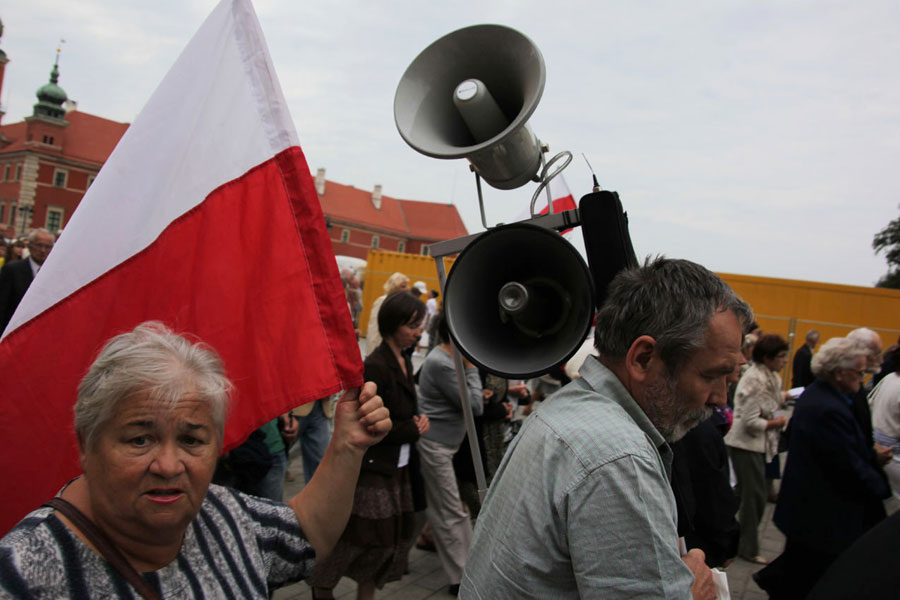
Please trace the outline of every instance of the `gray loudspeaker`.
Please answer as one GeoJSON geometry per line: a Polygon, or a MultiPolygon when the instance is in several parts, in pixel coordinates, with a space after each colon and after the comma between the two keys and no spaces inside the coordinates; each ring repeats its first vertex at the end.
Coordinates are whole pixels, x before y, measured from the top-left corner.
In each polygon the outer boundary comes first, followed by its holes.
{"type": "Polygon", "coordinates": [[[545,67],[540,51],[528,38],[516,30],[501,25],[476,25],[450,33],[428,46],[410,65],[399,82],[394,101],[394,117],[399,133],[412,148],[430,157],[446,159],[467,158],[481,177],[490,185],[499,189],[515,189],[536,178],[541,156],[540,142],[525,124],[539,102],[545,82],[545,67]]]}
{"type": "Polygon", "coordinates": [[[554,231],[527,224],[513,224],[490,230],[468,245],[454,263],[445,286],[444,309],[450,334],[455,344],[470,361],[492,373],[509,378],[526,378],[541,374],[568,359],[580,346],[592,323],[594,309],[593,286],[588,267],[574,247],[554,231]]]}

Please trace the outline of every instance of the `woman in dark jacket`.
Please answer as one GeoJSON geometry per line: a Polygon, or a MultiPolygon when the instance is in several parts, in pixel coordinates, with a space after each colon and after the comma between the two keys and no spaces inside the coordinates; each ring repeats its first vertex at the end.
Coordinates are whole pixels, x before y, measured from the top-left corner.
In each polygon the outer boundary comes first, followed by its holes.
{"type": "Polygon", "coordinates": [[[389,408],[393,427],[384,440],[370,448],[365,454],[354,498],[353,510],[346,529],[330,557],[318,566],[310,581],[316,598],[333,598],[331,591],[344,575],[358,582],[357,599],[373,599],[376,589],[391,581],[399,580],[406,568],[408,552],[413,542],[414,526],[414,510],[410,459],[416,442],[429,428],[427,416],[419,415],[411,361],[403,351],[413,346],[421,335],[422,324],[426,310],[424,303],[406,291],[399,291],[387,296],[380,308],[377,322],[383,341],[365,360],[365,381],[374,381],[385,406],[389,408]]]}

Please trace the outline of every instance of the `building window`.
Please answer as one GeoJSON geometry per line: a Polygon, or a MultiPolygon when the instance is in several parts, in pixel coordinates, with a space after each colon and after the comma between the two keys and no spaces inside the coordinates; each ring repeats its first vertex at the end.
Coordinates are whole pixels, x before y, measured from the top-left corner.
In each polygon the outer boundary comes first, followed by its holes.
{"type": "Polygon", "coordinates": [[[5,203],[0,203],[0,223],[4,223],[5,221],[5,215],[6,203],[4,202],[5,203]]]}
{"type": "Polygon", "coordinates": [[[371,239],[371,248],[376,249],[378,248],[379,244],[379,236],[377,235],[373,235],[371,239]]]}
{"type": "Polygon", "coordinates": [[[429,246],[427,245],[422,245],[421,250],[421,255],[425,256],[429,256],[430,254],[429,246]]]}
{"type": "Polygon", "coordinates": [[[342,243],[347,243],[349,242],[350,234],[350,230],[346,228],[342,230],[340,239],[342,243]]]}
{"type": "Polygon", "coordinates": [[[97,176],[92,175],[88,177],[87,183],[87,187],[90,188],[96,177],[97,176]]]}
{"type": "Polygon", "coordinates": [[[48,207],[47,212],[45,228],[51,232],[55,232],[60,229],[62,224],[63,210],[62,208],[54,207],[48,207]]]}
{"type": "Polygon", "coordinates": [[[10,179],[10,173],[11,165],[7,164],[5,167],[4,174],[4,180],[7,181],[10,179]]]}
{"type": "Polygon", "coordinates": [[[16,219],[17,207],[14,203],[10,209],[10,224],[15,225],[16,219]]]}
{"type": "Polygon", "coordinates": [[[43,142],[46,144],[51,145],[54,143],[54,139],[52,136],[48,136],[44,135],[43,138],[43,142]]]}
{"type": "Polygon", "coordinates": [[[60,169],[56,169],[54,174],[54,178],[53,183],[54,187],[62,188],[66,188],[67,171],[60,169]]]}
{"type": "Polygon", "coordinates": [[[401,252],[405,252],[406,246],[405,241],[399,241],[398,244],[397,251],[403,253],[401,252]]]}
{"type": "Polygon", "coordinates": [[[19,181],[21,178],[22,166],[23,165],[19,164],[16,167],[16,181],[19,181]]]}

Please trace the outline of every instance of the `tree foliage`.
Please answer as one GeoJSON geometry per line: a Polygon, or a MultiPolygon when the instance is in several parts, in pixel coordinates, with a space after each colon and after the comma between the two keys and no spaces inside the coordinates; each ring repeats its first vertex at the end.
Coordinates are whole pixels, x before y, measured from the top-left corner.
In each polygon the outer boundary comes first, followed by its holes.
{"type": "Polygon", "coordinates": [[[890,222],[887,226],[876,234],[873,240],[872,244],[876,254],[884,252],[885,257],[887,261],[889,269],[888,273],[881,278],[876,285],[882,287],[900,289],[900,216],[890,222]]]}

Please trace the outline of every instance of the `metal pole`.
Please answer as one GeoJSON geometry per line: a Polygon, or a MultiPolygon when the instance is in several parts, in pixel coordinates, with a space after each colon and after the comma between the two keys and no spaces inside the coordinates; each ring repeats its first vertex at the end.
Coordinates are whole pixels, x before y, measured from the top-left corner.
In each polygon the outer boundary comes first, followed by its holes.
{"type": "MultiPolygon", "coordinates": [[[[483,503],[487,490],[486,479],[481,458],[480,448],[474,421],[474,416],[468,398],[468,392],[466,384],[465,369],[461,354],[451,339],[450,344],[453,351],[453,356],[456,373],[459,394],[474,467],[479,496],[483,503]]],[[[446,279],[446,272],[442,256],[434,256],[436,263],[442,296],[444,295],[446,279]]]]}

